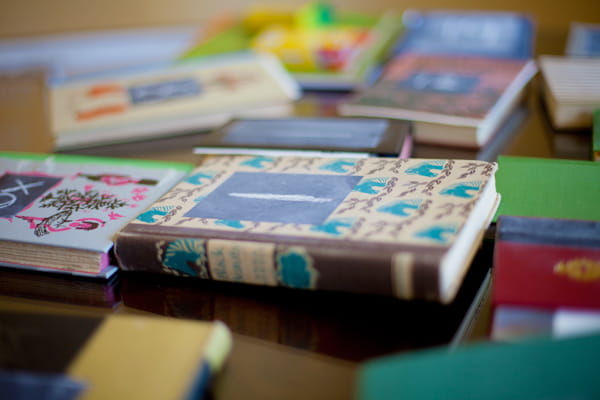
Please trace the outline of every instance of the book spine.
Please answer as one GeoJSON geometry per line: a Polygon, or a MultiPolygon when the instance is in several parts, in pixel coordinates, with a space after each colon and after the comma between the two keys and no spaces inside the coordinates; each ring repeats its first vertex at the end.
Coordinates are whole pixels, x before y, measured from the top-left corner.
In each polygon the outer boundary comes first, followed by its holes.
{"type": "Polygon", "coordinates": [[[122,270],[162,273],[206,279],[270,286],[282,286],[299,289],[322,290],[381,295],[409,299],[418,298],[439,301],[439,262],[442,254],[435,251],[416,257],[413,251],[399,252],[386,246],[366,251],[355,246],[327,244],[313,244],[291,245],[252,241],[213,238],[209,239],[160,233],[159,235],[125,230],[120,233],[115,243],[115,254],[122,270]]]}

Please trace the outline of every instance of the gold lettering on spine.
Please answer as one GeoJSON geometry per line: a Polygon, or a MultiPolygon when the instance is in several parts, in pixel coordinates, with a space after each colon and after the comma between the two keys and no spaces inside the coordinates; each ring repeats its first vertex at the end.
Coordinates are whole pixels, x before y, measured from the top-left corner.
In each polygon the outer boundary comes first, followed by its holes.
{"type": "Polygon", "coordinates": [[[413,282],[412,274],[414,261],[414,257],[412,253],[402,252],[394,255],[392,261],[391,278],[394,295],[399,298],[406,299],[410,299],[414,297],[412,281],[413,282]]]}
{"type": "Polygon", "coordinates": [[[574,259],[566,261],[560,261],[554,266],[553,270],[556,275],[561,275],[580,282],[590,282],[600,280],[600,261],[584,258],[574,259]]]}
{"type": "Polygon", "coordinates": [[[213,239],[208,241],[207,247],[208,253],[208,263],[212,278],[216,280],[235,282],[242,282],[252,284],[276,286],[278,281],[274,261],[275,245],[270,243],[249,242],[213,239]]]}

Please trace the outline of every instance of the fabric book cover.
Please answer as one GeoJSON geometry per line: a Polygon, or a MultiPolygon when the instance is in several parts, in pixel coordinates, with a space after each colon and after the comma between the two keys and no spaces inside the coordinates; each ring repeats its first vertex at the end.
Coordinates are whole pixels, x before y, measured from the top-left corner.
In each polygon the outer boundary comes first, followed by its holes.
{"type": "Polygon", "coordinates": [[[492,296],[494,311],[491,335],[494,340],[509,340],[528,335],[569,335],[593,329],[598,330],[600,317],[600,222],[595,221],[511,216],[500,216],[497,225],[494,257],[494,287],[492,296]]]}
{"type": "Polygon", "coordinates": [[[50,86],[50,111],[53,134],[56,138],[56,149],[65,149],[117,142],[133,141],[150,137],[195,132],[216,127],[236,115],[279,116],[289,114],[291,102],[299,96],[299,89],[296,83],[275,57],[247,52],[241,52],[176,63],[158,64],[118,70],[113,70],[89,76],[81,76],[50,86]]]}
{"type": "Polygon", "coordinates": [[[406,158],[410,156],[412,148],[411,125],[405,121],[365,118],[321,118],[294,117],[271,119],[255,118],[235,119],[218,129],[198,137],[198,144],[194,151],[203,154],[214,154],[257,153],[271,155],[282,153],[289,153],[340,156],[392,156],[406,158]]]}
{"type": "Polygon", "coordinates": [[[512,12],[431,10],[425,11],[410,9],[403,13],[404,32],[394,49],[395,54],[411,52],[423,54],[452,55],[487,57],[501,59],[518,59],[525,60],[533,58],[536,29],[531,17],[525,14],[512,12]]]}
{"type": "Polygon", "coordinates": [[[373,86],[360,91],[353,97],[339,105],[338,110],[344,116],[367,116],[393,118],[413,121],[415,141],[475,148],[481,147],[487,143],[496,130],[515,108],[522,97],[525,88],[537,71],[535,63],[529,60],[502,60],[490,58],[402,53],[388,63],[381,80],[373,86]]]}
{"type": "Polygon", "coordinates": [[[600,164],[591,161],[508,156],[499,156],[498,161],[498,171],[496,175],[498,192],[501,194],[502,200],[495,219],[501,215],[540,217],[567,219],[600,220],[600,184],[600,164]]]}
{"type": "Polygon", "coordinates": [[[549,218],[537,218],[501,216],[498,221],[495,247],[493,304],[536,306],[551,308],[563,307],[600,309],[600,227],[600,222],[588,220],[569,220],[549,218]]]}
{"type": "Polygon", "coordinates": [[[244,156],[208,156],[188,177],[123,229],[116,238],[115,253],[122,269],[164,273],[253,284],[380,294],[408,299],[419,298],[447,303],[453,299],[498,202],[494,183],[495,163],[477,161],[377,158],[332,158],[244,156]]]}
{"type": "Polygon", "coordinates": [[[515,343],[492,343],[486,342],[467,346],[450,351],[446,348],[433,349],[405,355],[395,355],[378,358],[363,364],[358,374],[357,400],[389,400],[393,399],[416,400],[467,399],[509,400],[518,399],[539,400],[558,399],[595,399],[600,397],[600,385],[595,367],[600,349],[600,335],[559,340],[537,338],[515,343]]]}
{"type": "Polygon", "coordinates": [[[545,101],[552,125],[558,129],[572,129],[591,128],[594,110],[600,107],[600,59],[596,58],[568,57],[545,55],[539,57],[539,65],[542,78],[542,96],[545,101]]]}
{"type": "Polygon", "coordinates": [[[102,275],[111,262],[110,253],[115,233],[178,182],[193,166],[189,164],[126,159],[27,153],[13,153],[5,152],[0,154],[0,264],[21,268],[37,268],[89,275],[102,275]]]}
{"type": "Polygon", "coordinates": [[[47,394],[56,393],[65,395],[56,398],[91,399],[193,399],[206,398],[210,382],[226,362],[232,347],[232,336],[228,327],[220,321],[195,321],[153,316],[115,315],[98,316],[37,311],[0,310],[0,327],[2,351],[0,362],[0,388],[12,390],[16,398],[47,398],[47,394]]]}

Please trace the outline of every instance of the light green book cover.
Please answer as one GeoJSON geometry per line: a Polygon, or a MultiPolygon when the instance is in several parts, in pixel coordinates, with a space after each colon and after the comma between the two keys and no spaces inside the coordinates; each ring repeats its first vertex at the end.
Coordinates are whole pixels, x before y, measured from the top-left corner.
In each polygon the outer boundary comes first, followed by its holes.
{"type": "Polygon", "coordinates": [[[600,398],[600,381],[597,375],[598,356],[600,352],[600,335],[558,340],[538,338],[517,343],[484,343],[462,348],[453,352],[443,349],[430,350],[417,353],[384,357],[366,363],[360,368],[357,398],[361,400],[377,399],[428,400],[453,399],[468,400],[474,399],[499,400],[550,400],[567,399],[590,400],[600,398]]]}
{"type": "Polygon", "coordinates": [[[496,216],[505,215],[592,220],[600,220],[600,164],[591,161],[502,156],[498,157],[498,170],[496,174],[497,189],[501,196],[501,201],[496,216]]]}

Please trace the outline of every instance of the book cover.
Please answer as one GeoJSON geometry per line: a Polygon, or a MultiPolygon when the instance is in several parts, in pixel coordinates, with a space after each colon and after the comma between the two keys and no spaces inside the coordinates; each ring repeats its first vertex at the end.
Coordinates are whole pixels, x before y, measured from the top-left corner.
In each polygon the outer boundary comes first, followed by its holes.
{"type": "Polygon", "coordinates": [[[134,68],[109,71],[90,76],[83,76],[53,85],[50,90],[51,120],[57,150],[117,142],[133,141],[150,137],[187,133],[214,128],[236,115],[280,116],[289,113],[291,101],[299,97],[299,87],[275,57],[247,52],[237,53],[204,58],[187,62],[149,65],[134,68]]]}
{"type": "Polygon", "coordinates": [[[565,50],[565,54],[571,57],[600,57],[600,24],[595,23],[571,22],[565,50]]]}
{"type": "Polygon", "coordinates": [[[403,53],[389,62],[381,80],[372,87],[359,91],[357,95],[341,103],[338,108],[340,114],[348,116],[369,116],[393,118],[413,121],[415,141],[476,148],[483,146],[515,107],[522,96],[525,87],[530,81],[537,71],[535,64],[527,60],[504,60],[476,57],[429,55],[403,53]]]}
{"type": "Polygon", "coordinates": [[[189,164],[125,159],[45,154],[2,152],[0,158],[0,263],[6,266],[43,269],[90,275],[102,275],[105,269],[110,268],[110,253],[115,233],[173,186],[193,167],[189,164]]]}
{"type": "Polygon", "coordinates": [[[530,16],[521,13],[494,11],[467,11],[435,10],[425,11],[410,9],[403,13],[403,22],[405,29],[394,49],[394,54],[405,53],[475,56],[502,59],[518,59],[525,60],[530,59],[534,56],[535,26],[530,16]]]}
{"type": "Polygon", "coordinates": [[[390,399],[429,400],[446,398],[503,400],[516,399],[543,400],[550,399],[592,399],[600,397],[600,387],[595,370],[589,366],[596,365],[600,347],[600,335],[558,340],[537,338],[515,343],[479,343],[450,351],[444,347],[410,354],[382,357],[363,364],[358,374],[357,398],[363,400],[371,399],[384,400],[390,399]]]}
{"type": "Polygon", "coordinates": [[[567,219],[600,220],[600,210],[597,205],[600,204],[600,164],[591,161],[508,156],[498,156],[497,188],[502,198],[495,220],[501,215],[540,217],[567,219]]]}
{"type": "Polygon", "coordinates": [[[497,204],[494,181],[495,163],[475,161],[378,158],[333,158],[242,156],[209,156],[187,178],[123,229],[116,238],[115,251],[120,266],[125,270],[135,270],[264,285],[382,294],[408,299],[419,298],[447,303],[453,299],[497,204]]]}
{"type": "Polygon", "coordinates": [[[495,248],[493,301],[495,305],[516,305],[544,307],[554,309],[559,307],[582,308],[600,308],[600,298],[598,294],[600,287],[600,222],[588,220],[571,220],[548,218],[517,217],[504,215],[498,219],[495,248]]]}
{"type": "Polygon", "coordinates": [[[392,156],[406,158],[410,156],[412,144],[410,133],[410,123],[403,121],[363,118],[322,118],[294,117],[290,118],[267,119],[257,118],[235,119],[215,131],[198,137],[198,144],[194,151],[203,154],[228,153],[233,152],[274,155],[281,152],[338,156],[392,156]]]}
{"type": "Polygon", "coordinates": [[[592,140],[592,160],[596,161],[600,161],[600,107],[594,111],[593,117],[592,140]]]}
{"type": "Polygon", "coordinates": [[[18,394],[47,381],[49,376],[55,378],[50,381],[68,382],[77,395],[72,398],[81,399],[133,398],[140,399],[176,399],[205,397],[209,382],[225,363],[231,350],[232,336],[226,325],[217,321],[194,321],[152,316],[114,315],[99,316],[23,311],[0,310],[0,328],[3,353],[0,362],[0,369],[10,374],[19,373],[27,376],[28,385],[15,385],[15,375],[9,376],[18,394]]]}
{"type": "Polygon", "coordinates": [[[593,111],[600,107],[600,59],[596,58],[568,57],[544,55],[539,57],[539,65],[542,78],[542,96],[546,104],[551,123],[556,129],[577,129],[588,128],[592,127],[593,111]]]}

